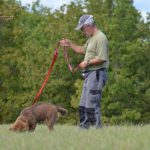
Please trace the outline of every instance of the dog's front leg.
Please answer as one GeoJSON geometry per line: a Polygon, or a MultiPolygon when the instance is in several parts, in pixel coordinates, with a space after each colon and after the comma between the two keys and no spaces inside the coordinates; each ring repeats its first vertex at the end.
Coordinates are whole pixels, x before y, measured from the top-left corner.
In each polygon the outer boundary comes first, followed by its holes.
{"type": "Polygon", "coordinates": [[[29,131],[31,131],[31,132],[35,130],[36,126],[36,124],[33,124],[29,126],[29,131]]]}

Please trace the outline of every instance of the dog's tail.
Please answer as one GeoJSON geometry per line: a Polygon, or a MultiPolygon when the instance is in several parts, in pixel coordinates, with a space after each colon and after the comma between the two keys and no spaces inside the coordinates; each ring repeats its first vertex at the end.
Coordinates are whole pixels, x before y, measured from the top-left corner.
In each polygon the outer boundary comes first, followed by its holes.
{"type": "Polygon", "coordinates": [[[56,107],[59,113],[60,111],[61,115],[64,115],[62,116],[67,115],[68,111],[64,108],[60,106],[56,106],[56,107]]]}

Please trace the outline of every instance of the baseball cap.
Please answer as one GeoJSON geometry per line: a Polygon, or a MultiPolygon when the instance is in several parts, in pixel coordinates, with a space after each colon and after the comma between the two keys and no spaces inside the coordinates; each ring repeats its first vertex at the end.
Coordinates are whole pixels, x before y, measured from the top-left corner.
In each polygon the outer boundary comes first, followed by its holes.
{"type": "Polygon", "coordinates": [[[93,17],[94,16],[85,14],[81,16],[78,23],[77,27],[74,29],[79,30],[85,25],[94,23],[93,17]]]}

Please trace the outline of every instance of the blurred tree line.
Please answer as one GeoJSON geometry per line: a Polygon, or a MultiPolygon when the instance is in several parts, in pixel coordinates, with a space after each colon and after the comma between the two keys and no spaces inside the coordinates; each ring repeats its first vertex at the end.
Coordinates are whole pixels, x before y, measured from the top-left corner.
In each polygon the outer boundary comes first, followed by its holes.
{"type": "MultiPolygon", "coordinates": [[[[108,72],[108,82],[103,91],[102,106],[102,115],[103,123],[108,124],[135,123],[134,124],[150,122],[150,14],[147,14],[147,23],[143,20],[140,13],[134,8],[132,0],[77,0],[67,5],[63,5],[59,10],[53,11],[49,8],[42,6],[39,1],[34,2],[32,6],[28,5],[22,7],[21,3],[15,0],[1,0],[0,3],[0,123],[8,123],[14,121],[23,108],[32,104],[32,102],[42,83],[52,60],[54,50],[57,45],[57,43],[61,38],[66,37],[81,45],[83,45],[86,39],[80,32],[75,31],[78,20],[81,15],[85,13],[92,14],[96,21],[97,26],[106,34],[109,40],[109,48],[110,66],[108,72]]],[[[81,71],[74,75],[70,73],[65,62],[62,49],[59,49],[59,54],[53,70],[48,82],[41,95],[39,101],[48,102],[61,105],[68,109],[69,113],[68,117],[61,121],[66,123],[75,124],[78,122],[78,105],[80,98],[82,88],[83,80],[81,76],[81,71]]],[[[68,51],[71,63],[75,66],[84,58],[76,54],[73,51],[69,50],[68,51]]]]}

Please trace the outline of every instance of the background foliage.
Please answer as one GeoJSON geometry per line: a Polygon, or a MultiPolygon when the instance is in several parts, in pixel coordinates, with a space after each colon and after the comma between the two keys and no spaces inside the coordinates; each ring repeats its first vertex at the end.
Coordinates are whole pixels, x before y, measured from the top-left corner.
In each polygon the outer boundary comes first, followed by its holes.
{"type": "MultiPolygon", "coordinates": [[[[74,30],[80,16],[85,13],[88,13],[93,15],[96,21],[97,26],[106,34],[109,40],[109,44],[110,50],[109,54],[110,58],[110,66],[108,72],[108,82],[104,89],[102,101],[102,109],[103,121],[105,124],[136,123],[149,123],[150,119],[150,35],[150,15],[147,13],[147,23],[143,20],[140,13],[134,8],[132,0],[93,0],[75,1],[68,5],[63,5],[60,9],[53,12],[49,8],[43,7],[37,0],[31,7],[29,5],[22,7],[20,2],[13,0],[1,0],[0,3],[0,123],[7,123],[15,120],[18,115],[23,108],[31,104],[42,83],[52,59],[54,49],[61,38],[66,37],[81,45],[87,40],[81,33],[74,30]]],[[[62,105],[69,110],[68,118],[61,121],[75,124],[78,122],[77,111],[81,93],[83,81],[79,71],[76,75],[72,76],[68,69],[63,57],[62,50],[59,50],[59,55],[48,83],[45,88],[40,98],[40,101],[49,102],[62,105]]],[[[80,56],[71,51],[69,51],[70,60],[74,66],[80,62],[84,56],[80,56]]]]}

